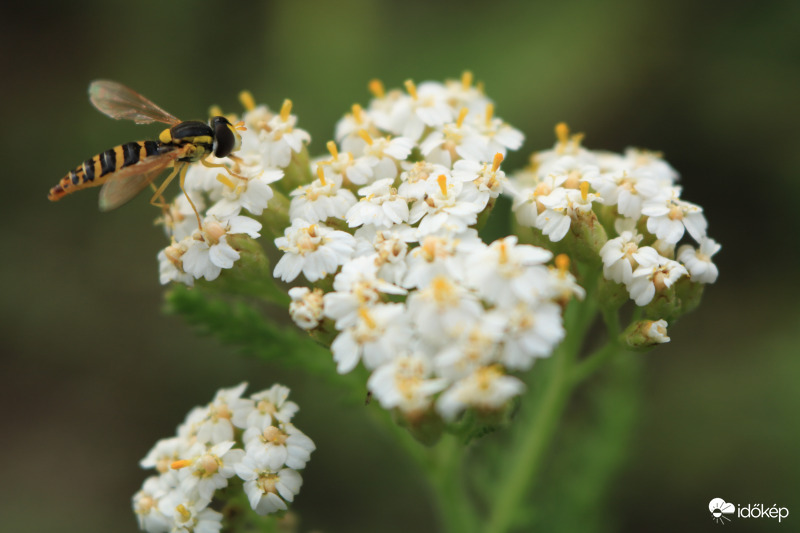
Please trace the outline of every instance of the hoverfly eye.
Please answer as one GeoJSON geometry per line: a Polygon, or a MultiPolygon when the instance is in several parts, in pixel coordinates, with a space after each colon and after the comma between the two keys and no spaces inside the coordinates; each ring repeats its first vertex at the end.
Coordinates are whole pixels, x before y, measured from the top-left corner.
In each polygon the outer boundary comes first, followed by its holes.
{"type": "Polygon", "coordinates": [[[228,120],[220,116],[212,118],[212,127],[214,131],[214,155],[220,158],[228,156],[233,151],[237,148],[237,143],[236,134],[232,126],[228,120]]]}

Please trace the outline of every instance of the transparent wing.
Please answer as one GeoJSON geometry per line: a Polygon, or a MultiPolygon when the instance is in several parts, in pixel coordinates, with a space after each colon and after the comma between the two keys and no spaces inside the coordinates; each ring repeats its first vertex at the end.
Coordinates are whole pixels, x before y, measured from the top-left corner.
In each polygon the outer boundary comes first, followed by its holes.
{"type": "Polygon", "coordinates": [[[152,182],[184,153],[181,149],[163,154],[149,157],[131,166],[124,168],[110,176],[100,190],[99,201],[100,211],[107,211],[115,209],[128,202],[152,182]]]}
{"type": "Polygon", "coordinates": [[[173,125],[180,123],[179,119],[164,110],[140,94],[117,82],[106,80],[96,80],[89,85],[89,95],[91,103],[100,111],[111,118],[132,120],[138,124],[151,123],[155,121],[173,125]]]}

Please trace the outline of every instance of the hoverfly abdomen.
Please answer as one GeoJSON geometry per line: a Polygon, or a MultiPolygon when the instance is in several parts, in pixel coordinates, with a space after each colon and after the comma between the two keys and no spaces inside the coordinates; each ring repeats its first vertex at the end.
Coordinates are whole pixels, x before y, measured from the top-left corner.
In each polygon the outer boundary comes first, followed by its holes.
{"type": "Polygon", "coordinates": [[[71,171],[54,187],[50,191],[48,199],[55,202],[65,195],[84,188],[101,185],[113,174],[124,168],[134,165],[148,157],[162,154],[174,150],[173,146],[165,146],[158,142],[152,141],[138,141],[116,146],[84,161],[81,165],[71,171]]]}

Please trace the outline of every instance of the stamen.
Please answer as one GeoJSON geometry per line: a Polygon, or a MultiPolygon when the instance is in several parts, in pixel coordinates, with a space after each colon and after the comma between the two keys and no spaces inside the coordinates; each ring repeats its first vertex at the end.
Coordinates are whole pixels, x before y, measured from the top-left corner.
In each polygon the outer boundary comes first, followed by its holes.
{"type": "Polygon", "coordinates": [[[494,110],[494,106],[492,103],[488,103],[486,107],[486,124],[487,126],[491,125],[492,117],[493,119],[494,110]]]}
{"type": "Polygon", "coordinates": [[[363,108],[358,104],[353,104],[352,108],[352,114],[356,123],[361,124],[364,122],[364,115],[363,108]]]}
{"type": "Polygon", "coordinates": [[[508,262],[508,253],[505,241],[500,241],[499,246],[499,262],[500,264],[504,264],[508,262]]]}
{"type": "Polygon", "coordinates": [[[327,185],[324,176],[324,169],[322,165],[318,165],[317,168],[317,172],[318,178],[320,182],[323,187],[327,185]]]}
{"type": "Polygon", "coordinates": [[[590,185],[588,181],[584,181],[580,183],[580,189],[583,202],[587,201],[588,193],[590,185]]]}
{"type": "Polygon", "coordinates": [[[385,95],[385,91],[384,84],[378,79],[371,79],[368,85],[368,88],[375,98],[383,98],[385,95]]]}
{"type": "Polygon", "coordinates": [[[365,129],[360,129],[358,133],[358,134],[368,145],[372,145],[373,144],[373,140],[369,134],[365,129]]]}
{"type": "Polygon", "coordinates": [[[239,95],[239,99],[243,107],[248,111],[252,111],[256,106],[254,98],[251,92],[246,90],[242,90],[239,95]]]}
{"type": "Polygon", "coordinates": [[[496,153],[493,159],[492,172],[497,172],[504,158],[503,154],[498,152],[499,153],[496,153]]]}
{"type": "Polygon", "coordinates": [[[561,122],[556,125],[555,130],[556,135],[559,143],[563,145],[567,143],[569,139],[569,129],[566,123],[561,122]]]}
{"type": "Polygon", "coordinates": [[[238,131],[247,131],[247,129],[243,120],[240,120],[234,124],[234,128],[238,131]]]}
{"type": "Polygon", "coordinates": [[[473,80],[473,74],[470,70],[465,70],[462,74],[461,80],[463,89],[468,89],[471,87],[473,80]]]}
{"type": "Polygon", "coordinates": [[[412,99],[417,100],[418,96],[415,84],[414,83],[411,79],[409,79],[404,82],[407,91],[412,98],[412,99]]]}
{"type": "Polygon", "coordinates": [[[221,183],[232,190],[235,190],[236,186],[232,181],[232,180],[225,175],[221,173],[217,175],[216,179],[221,183]]]}
{"type": "Polygon", "coordinates": [[[369,309],[365,306],[359,308],[359,316],[366,324],[370,329],[374,329],[376,327],[376,323],[369,313],[369,309]]]}
{"type": "Polygon", "coordinates": [[[559,271],[563,273],[569,270],[570,263],[570,259],[568,255],[563,253],[555,256],[555,264],[559,271]]]}
{"type": "Polygon", "coordinates": [[[292,106],[292,102],[290,99],[286,99],[283,103],[280,114],[282,121],[287,122],[291,114],[292,106]]]}
{"type": "Polygon", "coordinates": [[[176,470],[186,467],[191,465],[192,461],[187,459],[182,459],[184,460],[177,460],[171,463],[170,468],[176,470]]]}
{"type": "Polygon", "coordinates": [[[582,142],[583,139],[585,135],[584,133],[577,133],[572,135],[571,140],[576,148],[578,148],[582,142]]]}
{"type": "Polygon", "coordinates": [[[480,81],[476,83],[476,88],[480,94],[484,94],[485,92],[485,85],[483,81],[480,81]]]}
{"type": "Polygon", "coordinates": [[[209,107],[209,115],[210,117],[221,116],[223,115],[222,108],[217,105],[213,105],[209,107]]]}
{"type": "Polygon", "coordinates": [[[437,181],[440,187],[443,196],[447,196],[447,186],[446,175],[442,174],[438,176],[437,181]]]}
{"type": "Polygon", "coordinates": [[[461,128],[463,124],[464,120],[468,113],[468,108],[464,107],[460,109],[459,115],[456,124],[457,128],[461,128]]]}
{"type": "Polygon", "coordinates": [[[326,146],[333,158],[338,160],[339,156],[338,147],[337,149],[336,143],[332,140],[327,142],[326,146]]]}
{"type": "Polygon", "coordinates": [[[187,522],[191,517],[191,513],[186,507],[184,504],[178,504],[175,509],[181,517],[182,522],[187,522]]]}

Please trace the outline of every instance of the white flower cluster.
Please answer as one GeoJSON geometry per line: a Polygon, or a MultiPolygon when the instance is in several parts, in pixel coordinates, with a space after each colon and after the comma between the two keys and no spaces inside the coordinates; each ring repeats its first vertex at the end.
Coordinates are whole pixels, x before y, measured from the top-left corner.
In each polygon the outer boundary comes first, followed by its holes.
{"type": "Polygon", "coordinates": [[[230,478],[237,476],[244,481],[244,490],[253,509],[261,515],[287,509],[287,502],[292,502],[303,482],[298,471],[304,467],[315,447],[312,441],[290,422],[298,407],[294,402],[288,401],[289,389],[279,384],[247,398],[241,397],[247,385],[243,383],[236,387],[218,391],[212,402],[206,406],[194,408],[179,427],[175,437],[160,440],[141,462],[143,468],[156,470],[158,474],[148,478],[140,491],[133,496],[133,507],[141,529],[150,533],[218,533],[222,527],[222,514],[210,506],[217,490],[227,487],[230,478]]]}
{"type": "Polygon", "coordinates": [[[331,156],[315,161],[316,181],[291,193],[290,225],[275,243],[283,253],[273,275],[291,283],[302,273],[311,284],[333,276],[316,288],[298,287],[291,289],[290,315],[300,327],[331,337],[333,356],[340,374],[352,371],[361,361],[372,373],[367,387],[384,408],[400,410],[410,418],[435,411],[447,421],[469,408],[485,411],[497,410],[524,388],[523,382],[507,373],[529,369],[536,358],[548,356],[563,337],[562,305],[570,296],[583,294],[563,260],[558,268],[546,265],[554,256],[547,250],[519,243],[513,235],[487,245],[479,238],[475,227],[503,190],[508,180],[500,167],[507,150],[519,149],[524,138],[520,132],[494,116],[494,106],[466,73],[459,82],[406,84],[406,91],[385,91],[378,81],[370,85],[375,97],[366,110],[357,105],[336,126],[336,141],[327,144],[331,156]]]}
{"type": "Polygon", "coordinates": [[[264,106],[256,106],[249,93],[242,93],[242,100],[247,108],[240,127],[240,148],[224,159],[209,158],[210,164],[194,164],[188,170],[185,181],[186,196],[181,193],[165,212],[163,223],[172,243],[158,254],[161,284],[177,281],[191,286],[196,279],[215,280],[223,269],[231,268],[241,253],[229,244],[228,235],[245,234],[253,238],[258,238],[262,223],[241,213],[245,211],[251,215],[260,216],[274,195],[270,185],[284,177],[284,170],[291,162],[293,154],[299,153],[310,139],[309,133],[295,127],[297,118],[291,114],[291,101],[285,101],[280,113],[274,114],[264,106]],[[205,218],[198,222],[194,208],[205,218]]]}
{"type": "Polygon", "coordinates": [[[630,148],[623,154],[587,150],[581,146],[582,135],[571,135],[563,122],[556,127],[558,141],[553,149],[534,154],[531,167],[516,174],[512,180],[514,201],[513,208],[520,224],[538,229],[553,242],[562,241],[572,229],[577,235],[580,227],[599,222],[611,238],[597,251],[602,259],[605,278],[624,285],[637,305],[644,306],[652,301],[656,293],[669,288],[680,278],[688,275],[694,283],[714,283],[719,272],[711,259],[721,246],[706,235],[707,223],[701,207],[681,199],[681,187],[676,184],[678,173],[657,154],[630,148]],[[688,244],[675,248],[686,232],[699,244],[697,248],[688,244]]]}

